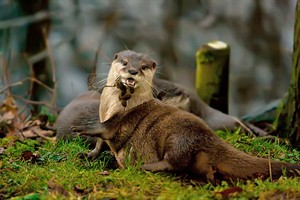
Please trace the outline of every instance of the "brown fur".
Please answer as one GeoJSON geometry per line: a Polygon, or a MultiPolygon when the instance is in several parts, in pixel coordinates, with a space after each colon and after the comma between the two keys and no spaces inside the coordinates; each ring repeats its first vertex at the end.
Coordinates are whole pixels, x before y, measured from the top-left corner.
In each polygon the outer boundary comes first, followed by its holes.
{"type": "MultiPolygon", "coordinates": [[[[103,124],[105,130],[87,134],[94,136],[99,136],[107,142],[114,153],[121,167],[125,165],[125,160],[130,154],[131,164],[136,164],[139,159],[143,162],[142,168],[146,170],[155,171],[166,171],[187,172],[201,176],[209,181],[214,182],[216,178],[227,179],[250,179],[260,176],[265,177],[269,177],[269,160],[251,156],[234,148],[219,138],[201,119],[190,113],[181,110],[173,106],[167,105],[153,98],[151,88],[149,88],[149,83],[155,71],[155,67],[147,69],[147,74],[141,71],[141,64],[133,62],[126,66],[121,66],[118,64],[119,60],[115,60],[112,65],[109,78],[112,82],[119,75],[124,78],[133,78],[138,82],[134,93],[129,101],[130,109],[124,110],[117,109],[117,112],[100,106],[100,111],[104,116],[108,116],[105,112],[111,112],[109,116],[103,124]],[[136,75],[128,75],[127,70],[132,68],[140,72],[136,75]],[[136,106],[133,105],[137,102],[136,106]]],[[[300,167],[299,165],[273,161],[270,161],[273,178],[278,178],[282,173],[285,168],[290,176],[293,172],[299,173],[300,167]]],[[[101,96],[101,102],[106,98],[106,102],[117,102],[119,94],[114,87],[106,87],[101,96]]],[[[130,54],[137,54],[134,52],[128,51],[117,54],[117,58],[130,54]]]]}
{"type": "MultiPolygon", "coordinates": [[[[172,105],[181,109],[192,113],[204,120],[212,130],[216,130],[235,129],[240,126],[247,132],[252,132],[239,120],[236,117],[225,114],[217,110],[212,108],[203,102],[197,95],[195,91],[191,91],[181,85],[176,84],[166,80],[158,79],[154,79],[153,86],[154,84],[153,93],[154,97],[169,105],[172,105]]],[[[100,96],[99,91],[101,93],[103,89],[96,80],[95,68],[93,72],[89,77],[88,86],[92,91],[86,92],[72,100],[63,110],[58,117],[56,122],[57,134],[58,139],[72,137],[76,134],[77,131],[84,131],[93,132],[102,126],[98,119],[99,115],[98,110],[100,103],[100,96]]],[[[117,108],[124,112],[125,109],[119,106],[121,102],[117,100],[114,102],[106,102],[106,108],[118,113],[117,108]]],[[[261,135],[265,135],[265,132],[256,128],[255,132],[261,135]]],[[[133,54],[127,54],[126,57],[133,59],[138,58],[133,54]]],[[[110,118],[112,114],[109,110],[107,118],[110,118]]],[[[91,140],[93,146],[96,140],[91,140]]],[[[143,58],[142,53],[139,58],[143,58]]],[[[111,81],[112,85],[114,80],[111,81]]],[[[251,129],[254,129],[253,125],[251,129]]],[[[126,109],[130,108],[130,106],[126,109]]]]}
{"type": "MultiPolygon", "coordinates": [[[[181,109],[192,113],[204,120],[208,125],[208,126],[214,130],[233,130],[238,127],[242,127],[245,132],[252,134],[252,132],[247,126],[234,116],[231,116],[213,108],[208,105],[199,98],[195,91],[190,90],[181,85],[164,80],[160,79],[154,79],[154,85],[159,89],[154,89],[154,95],[163,102],[169,105],[174,105],[181,109]]],[[[261,136],[268,134],[258,128],[255,129],[255,133],[261,136]]]]}
{"type": "MultiPolygon", "coordinates": [[[[153,89],[154,96],[166,104],[171,105],[192,113],[204,120],[212,130],[217,130],[234,129],[240,125],[244,127],[239,120],[232,116],[227,115],[210,107],[206,104],[191,91],[189,91],[181,86],[165,80],[159,79],[154,79],[154,83],[158,89],[153,89]]],[[[89,131],[97,129],[101,124],[99,120],[100,93],[95,90],[88,91],[73,99],[62,111],[59,115],[56,121],[57,137],[59,139],[73,137],[76,133],[78,131],[88,130],[89,131]]],[[[118,100],[116,105],[121,104],[118,100]]]]}

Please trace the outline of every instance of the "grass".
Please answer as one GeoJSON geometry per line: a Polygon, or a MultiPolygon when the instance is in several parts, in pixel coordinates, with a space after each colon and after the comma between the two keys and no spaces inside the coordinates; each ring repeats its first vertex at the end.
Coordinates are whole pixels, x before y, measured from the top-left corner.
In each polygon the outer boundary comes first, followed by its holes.
{"type": "MultiPolygon", "coordinates": [[[[250,181],[233,183],[222,182],[220,185],[214,186],[210,184],[200,184],[192,180],[183,179],[171,174],[144,172],[135,167],[128,167],[122,170],[108,168],[113,165],[113,158],[105,151],[97,161],[90,161],[79,159],[78,154],[87,151],[87,145],[79,138],[67,142],[61,141],[57,144],[48,143],[42,144],[33,140],[26,140],[22,142],[17,141],[13,138],[4,138],[0,140],[0,148],[5,146],[5,152],[0,155],[0,199],[5,199],[9,198],[18,199],[132,199],[223,199],[228,197],[225,193],[231,190],[242,192],[230,193],[229,199],[264,199],[281,198],[285,199],[292,198],[300,198],[300,189],[299,178],[293,178],[281,177],[278,181],[262,180],[258,179],[250,181]],[[31,159],[27,160],[24,152],[33,152],[33,155],[29,154],[31,159]]],[[[232,134],[221,131],[217,133],[225,140],[232,144],[236,147],[253,155],[257,155],[263,157],[268,157],[269,152],[273,159],[296,163],[300,163],[300,152],[292,149],[278,141],[272,142],[265,140],[252,138],[248,136],[237,133],[232,134]]]]}

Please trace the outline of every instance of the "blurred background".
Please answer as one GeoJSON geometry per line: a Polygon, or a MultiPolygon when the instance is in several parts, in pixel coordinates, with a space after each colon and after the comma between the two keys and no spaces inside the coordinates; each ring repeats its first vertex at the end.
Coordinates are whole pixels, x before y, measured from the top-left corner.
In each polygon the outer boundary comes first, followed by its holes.
{"type": "MultiPolygon", "coordinates": [[[[12,84],[32,74],[39,80],[53,88],[52,75],[53,65],[55,69],[57,88],[57,103],[59,107],[63,107],[74,97],[87,90],[87,76],[91,72],[96,49],[100,47],[97,66],[97,72],[100,78],[104,78],[109,69],[109,64],[115,52],[128,49],[150,54],[159,63],[159,76],[166,79],[182,84],[190,88],[194,88],[195,76],[195,53],[201,45],[214,40],[220,40],[229,44],[231,49],[230,66],[230,77],[229,112],[234,115],[241,116],[262,108],[268,103],[282,97],[287,91],[289,85],[292,59],[294,19],[296,0],[148,0],[0,0],[0,58],[1,72],[0,89],[8,85],[5,77],[9,77],[8,82],[12,84]],[[48,52],[46,48],[45,41],[49,41],[48,52]]],[[[31,86],[28,81],[17,87],[12,88],[13,93],[22,96],[28,95],[28,87],[32,87],[33,100],[46,100],[50,98],[40,85],[31,86]]],[[[0,100],[5,98],[2,92],[0,100]]]]}

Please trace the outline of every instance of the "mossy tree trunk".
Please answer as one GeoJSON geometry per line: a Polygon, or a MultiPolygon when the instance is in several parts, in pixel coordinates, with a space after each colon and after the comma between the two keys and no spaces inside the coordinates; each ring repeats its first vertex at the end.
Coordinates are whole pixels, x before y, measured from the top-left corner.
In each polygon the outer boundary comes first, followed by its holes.
{"type": "Polygon", "coordinates": [[[196,70],[196,82],[195,86],[198,95],[201,99],[212,107],[225,113],[228,113],[228,90],[229,68],[229,62],[230,50],[229,46],[225,43],[220,41],[214,41],[204,45],[197,51],[196,56],[197,69],[196,70]]]}
{"type": "Polygon", "coordinates": [[[298,0],[296,8],[295,22],[294,37],[293,62],[291,80],[291,81],[287,97],[283,101],[283,105],[280,109],[279,114],[277,121],[277,126],[278,136],[285,137],[289,138],[293,146],[300,147],[300,0],[298,0]]]}

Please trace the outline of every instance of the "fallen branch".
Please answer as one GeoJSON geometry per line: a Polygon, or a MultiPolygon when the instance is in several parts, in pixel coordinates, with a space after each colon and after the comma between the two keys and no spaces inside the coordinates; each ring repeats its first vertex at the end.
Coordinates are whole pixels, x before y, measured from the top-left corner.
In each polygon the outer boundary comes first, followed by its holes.
{"type": "Polygon", "coordinates": [[[25,103],[35,105],[43,105],[53,110],[54,110],[54,109],[51,104],[45,102],[39,101],[37,101],[29,100],[17,95],[13,95],[13,97],[14,97],[25,103]]]}
{"type": "Polygon", "coordinates": [[[53,86],[51,102],[52,107],[56,110],[56,95],[57,87],[56,76],[55,63],[53,58],[51,46],[49,44],[49,40],[46,35],[45,29],[43,29],[43,34],[46,48],[50,62],[50,64],[52,71],[52,78],[53,86]]]}
{"type": "Polygon", "coordinates": [[[43,83],[37,79],[33,77],[26,77],[22,79],[21,80],[14,83],[6,86],[0,90],[0,94],[4,92],[4,91],[9,89],[9,88],[21,85],[23,85],[25,81],[29,80],[30,81],[35,82],[39,84],[43,87],[51,92],[53,92],[53,89],[43,83]]]}

